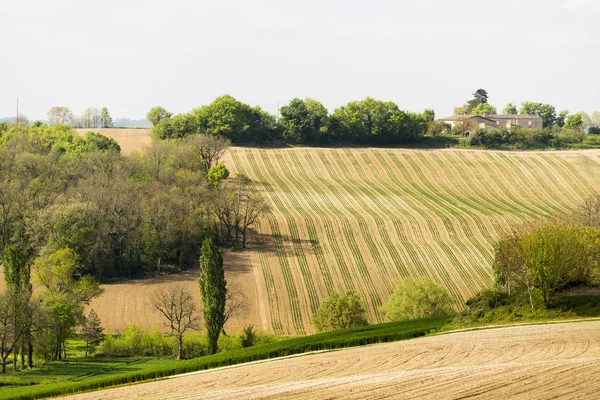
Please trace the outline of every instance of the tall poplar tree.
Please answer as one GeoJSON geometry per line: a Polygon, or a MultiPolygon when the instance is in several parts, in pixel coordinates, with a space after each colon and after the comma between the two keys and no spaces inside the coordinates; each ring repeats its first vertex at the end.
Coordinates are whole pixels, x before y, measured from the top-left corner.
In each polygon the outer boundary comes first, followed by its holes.
{"type": "Polygon", "coordinates": [[[209,238],[204,240],[199,261],[201,271],[199,281],[200,293],[203,306],[203,312],[208,338],[209,353],[213,354],[217,352],[217,345],[219,336],[223,328],[225,316],[226,288],[226,281],[224,276],[222,255],[215,243],[209,238]]]}

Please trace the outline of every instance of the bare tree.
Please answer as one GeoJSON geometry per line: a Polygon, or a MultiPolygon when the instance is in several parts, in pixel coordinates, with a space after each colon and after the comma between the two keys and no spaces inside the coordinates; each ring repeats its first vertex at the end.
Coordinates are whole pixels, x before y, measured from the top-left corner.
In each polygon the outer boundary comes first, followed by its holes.
{"type": "MultiPolygon", "coordinates": [[[[227,289],[224,319],[224,325],[231,318],[235,316],[243,316],[247,313],[248,307],[248,300],[246,296],[238,285],[234,284],[229,284],[227,289]]],[[[227,335],[223,327],[222,333],[226,336],[227,335]]]]}
{"type": "Polygon", "coordinates": [[[584,202],[580,209],[580,212],[576,216],[579,221],[584,225],[595,227],[600,227],[600,196],[596,196],[588,199],[584,202]]]}
{"type": "Polygon", "coordinates": [[[166,325],[171,329],[170,335],[177,337],[178,343],[177,360],[181,360],[181,356],[183,344],[183,335],[189,330],[195,330],[199,329],[199,325],[200,317],[197,311],[197,306],[191,294],[182,287],[170,287],[157,292],[152,299],[152,304],[154,308],[164,316],[167,321],[166,325]]]}
{"type": "Polygon", "coordinates": [[[54,106],[49,110],[47,114],[50,121],[55,124],[68,124],[73,118],[73,113],[68,107],[54,106]]]}
{"type": "Polygon", "coordinates": [[[232,144],[229,140],[220,136],[201,134],[189,136],[186,141],[197,153],[204,168],[207,172],[212,166],[217,164],[227,149],[232,144]]]}
{"type": "Polygon", "coordinates": [[[270,208],[265,198],[253,188],[252,181],[247,177],[243,175],[239,175],[236,179],[237,191],[235,198],[234,216],[236,231],[236,242],[240,233],[242,236],[242,248],[246,248],[247,231],[248,227],[252,226],[259,216],[269,211],[270,208]]]}

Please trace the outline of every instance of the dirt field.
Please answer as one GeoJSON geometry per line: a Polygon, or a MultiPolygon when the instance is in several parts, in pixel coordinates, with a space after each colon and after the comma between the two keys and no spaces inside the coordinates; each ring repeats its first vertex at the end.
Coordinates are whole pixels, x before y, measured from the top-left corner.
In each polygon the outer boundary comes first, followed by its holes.
{"type": "Polygon", "coordinates": [[[101,133],[101,134],[115,139],[120,145],[122,154],[126,155],[136,151],[140,151],[145,147],[149,146],[152,142],[152,141],[149,135],[150,129],[131,129],[109,128],[84,128],[82,129],[75,129],[76,133],[83,135],[90,131],[101,133]]]}
{"type": "Polygon", "coordinates": [[[195,373],[156,382],[79,395],[77,399],[88,400],[113,399],[280,399],[382,399],[386,398],[405,399],[425,398],[454,399],[464,398],[485,399],[596,399],[600,390],[600,321],[553,325],[527,326],[459,333],[277,360],[222,369],[217,371],[195,373]]]}
{"type": "Polygon", "coordinates": [[[253,265],[265,287],[264,297],[271,317],[269,323],[274,333],[288,335],[314,332],[309,322],[318,305],[333,292],[356,290],[365,301],[372,321],[384,321],[378,307],[386,301],[399,280],[425,275],[444,286],[460,308],[466,299],[491,283],[493,248],[496,239],[502,232],[519,223],[571,212],[587,198],[600,193],[600,151],[509,152],[464,150],[353,149],[300,148],[288,149],[231,148],[224,161],[232,173],[243,173],[257,183],[257,187],[269,200],[273,211],[258,222],[257,263],[253,265]]]}
{"type": "MultiPolygon", "coordinates": [[[[151,307],[151,299],[156,291],[168,286],[181,286],[187,289],[195,298],[197,304],[201,304],[198,285],[199,271],[194,270],[178,274],[154,278],[142,279],[115,284],[103,285],[104,293],[92,302],[88,309],[93,308],[97,313],[104,327],[113,333],[122,332],[129,323],[135,322],[140,328],[147,330],[158,329],[166,333],[168,329],[164,324],[164,318],[151,307]]],[[[246,324],[251,323],[260,330],[268,330],[267,319],[260,307],[261,303],[258,298],[259,293],[249,252],[230,252],[224,255],[224,267],[226,271],[226,278],[229,287],[236,287],[243,292],[248,301],[248,309],[246,313],[232,318],[225,327],[228,333],[234,333],[241,332],[246,324]]]]}

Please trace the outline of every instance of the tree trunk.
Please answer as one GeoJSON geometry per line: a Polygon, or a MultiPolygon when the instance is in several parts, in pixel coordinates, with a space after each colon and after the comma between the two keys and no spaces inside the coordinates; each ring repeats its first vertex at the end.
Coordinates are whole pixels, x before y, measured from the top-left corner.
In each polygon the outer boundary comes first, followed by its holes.
{"type": "Polygon", "coordinates": [[[61,346],[61,342],[60,333],[57,337],[55,356],[56,361],[57,360],[61,360],[61,353],[62,355],[61,346]]]}
{"type": "Polygon", "coordinates": [[[13,358],[13,372],[16,372],[17,370],[18,352],[17,353],[18,347],[18,346],[15,342],[13,345],[13,352],[12,350],[13,358]]]}
{"type": "Polygon", "coordinates": [[[31,338],[31,333],[29,333],[27,341],[28,355],[28,368],[30,369],[34,367],[33,358],[33,346],[31,338]]]}
{"type": "Polygon", "coordinates": [[[242,248],[245,249],[246,247],[246,232],[247,228],[244,228],[242,231],[242,248]]]}
{"type": "Polygon", "coordinates": [[[85,358],[89,357],[88,356],[88,351],[89,341],[90,340],[86,339],[85,355],[85,358]]]}
{"type": "Polygon", "coordinates": [[[24,370],[25,368],[25,357],[26,343],[25,336],[23,336],[21,343],[21,352],[20,356],[21,362],[21,369],[24,370]]]}
{"type": "Polygon", "coordinates": [[[178,347],[177,360],[181,360],[182,349],[183,345],[183,335],[179,335],[178,340],[178,347]]]}

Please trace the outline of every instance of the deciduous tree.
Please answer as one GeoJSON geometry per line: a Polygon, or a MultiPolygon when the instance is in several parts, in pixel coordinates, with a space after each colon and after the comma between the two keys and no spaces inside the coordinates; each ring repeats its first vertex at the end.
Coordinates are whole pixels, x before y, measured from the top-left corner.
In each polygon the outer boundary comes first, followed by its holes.
{"type": "Polygon", "coordinates": [[[171,118],[173,114],[162,107],[161,106],[157,106],[150,109],[146,116],[146,119],[151,122],[153,126],[157,125],[163,120],[171,118]]]}
{"type": "Polygon", "coordinates": [[[70,123],[73,119],[73,114],[71,110],[67,107],[58,106],[54,106],[49,110],[47,114],[49,119],[51,123],[58,124],[66,124],[70,123]]]}
{"type": "Polygon", "coordinates": [[[518,108],[511,102],[507,104],[503,110],[503,113],[506,114],[511,115],[515,115],[519,113],[518,108]]]}
{"type": "Polygon", "coordinates": [[[170,334],[176,337],[178,343],[177,360],[181,360],[182,356],[183,342],[183,336],[189,330],[195,330],[199,329],[200,318],[197,312],[197,306],[192,295],[182,287],[170,287],[157,292],[153,297],[152,302],[154,309],[158,311],[167,321],[166,325],[170,330],[170,334]]]}
{"type": "Polygon", "coordinates": [[[73,330],[83,319],[83,307],[102,292],[97,282],[90,276],[81,276],[81,266],[77,254],[69,248],[62,248],[50,254],[44,254],[36,260],[34,265],[37,280],[45,289],[43,304],[50,312],[52,319],[52,330],[55,342],[53,359],[62,359],[65,353],[64,340],[71,335],[73,330]]]}

